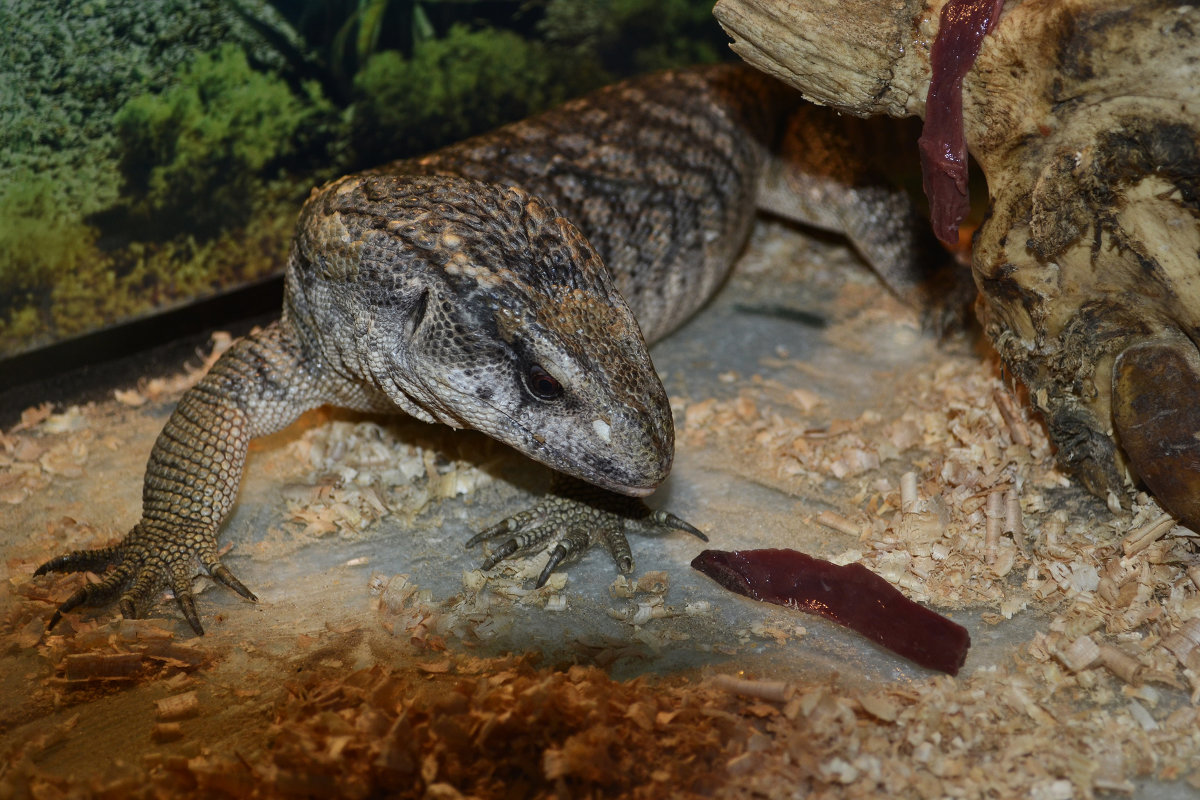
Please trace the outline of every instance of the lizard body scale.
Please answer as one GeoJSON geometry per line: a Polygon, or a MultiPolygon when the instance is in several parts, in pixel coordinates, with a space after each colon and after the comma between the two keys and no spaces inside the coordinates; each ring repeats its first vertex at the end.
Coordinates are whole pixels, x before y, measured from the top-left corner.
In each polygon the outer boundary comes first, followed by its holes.
{"type": "Polygon", "coordinates": [[[545,529],[561,526],[568,531],[551,565],[600,541],[626,572],[633,567],[624,531],[696,530],[631,498],[651,492],[670,472],[674,443],[670,404],[645,348],[691,316],[721,286],[749,232],[757,204],[798,220],[844,232],[893,287],[906,290],[905,271],[916,255],[912,210],[905,197],[865,179],[863,159],[840,153],[860,134],[836,132],[782,85],[743,66],[723,65],[662,73],[613,86],[540,115],[420,157],[338,179],[314,191],[301,211],[287,269],[282,319],[237,342],[181,400],[152,449],[143,486],[143,518],[117,546],[62,555],[36,572],[108,569],[99,583],[87,583],[62,605],[50,622],[76,607],[117,601],[123,614],[134,617],[167,585],[194,631],[203,632],[189,585],[197,567],[250,600],[255,598],[217,558],[217,534],[236,497],[249,439],[282,429],[308,409],[328,403],[359,410],[404,412],[425,420],[477,429],[594,488],[504,521],[475,538],[508,538],[487,565],[545,538],[545,529]]]}

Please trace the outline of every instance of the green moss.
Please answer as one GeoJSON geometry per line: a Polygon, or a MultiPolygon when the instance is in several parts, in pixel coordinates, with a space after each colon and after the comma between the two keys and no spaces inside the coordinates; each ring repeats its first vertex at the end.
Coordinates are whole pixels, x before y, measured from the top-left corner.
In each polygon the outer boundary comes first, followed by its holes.
{"type": "Polygon", "coordinates": [[[0,321],[0,354],[11,348],[6,346],[6,340],[16,343],[36,343],[46,336],[46,328],[37,309],[28,305],[14,312],[11,319],[7,323],[0,321]]]}
{"type": "Polygon", "coordinates": [[[53,176],[25,173],[12,183],[5,194],[0,197],[0,297],[7,297],[10,301],[39,294],[64,277],[73,274],[93,252],[96,232],[81,221],[74,209],[62,207],[59,187],[53,176]]]}
{"type": "Polygon", "coordinates": [[[297,209],[311,185],[338,174],[431,149],[529,114],[614,79],[650,69],[718,58],[724,39],[710,16],[711,0],[530,0],[523,4],[442,0],[161,0],[150,5],[130,0],[5,0],[0,8],[0,118],[5,121],[0,157],[0,356],[219,291],[238,281],[260,277],[281,267],[297,209]],[[283,16],[307,32],[327,32],[326,40],[302,42],[283,16]],[[330,59],[339,34],[344,39],[344,57],[330,59]],[[344,83],[359,64],[351,98],[344,83]]]}
{"type": "Polygon", "coordinates": [[[264,0],[157,0],[150,4],[128,0],[4,0],[0,7],[0,119],[4,120],[0,151],[0,196],[25,172],[54,173],[65,205],[80,217],[104,209],[116,199],[119,184],[112,153],[115,143],[112,119],[116,110],[133,96],[159,90],[170,84],[180,67],[196,56],[227,42],[241,46],[258,66],[282,71],[288,64],[268,42],[295,41],[295,35],[264,0]]]}
{"type": "Polygon", "coordinates": [[[184,235],[162,242],[133,242],[111,252],[102,252],[89,240],[80,248],[69,270],[59,273],[51,285],[18,296],[0,295],[0,299],[13,301],[0,309],[0,353],[17,353],[28,348],[174,307],[277,272],[284,263],[298,204],[291,196],[283,196],[256,209],[240,228],[203,240],[184,235]]]}
{"type": "Polygon", "coordinates": [[[133,222],[163,238],[184,233],[210,235],[225,228],[243,225],[254,207],[262,200],[264,184],[289,156],[294,155],[299,132],[316,117],[332,112],[314,87],[307,97],[297,97],[281,78],[251,68],[242,50],[230,44],[211,54],[203,54],[181,69],[176,83],[164,92],[133,97],[115,114],[114,123],[119,145],[123,201],[133,222]]]}
{"type": "MultiPolygon", "coordinates": [[[[276,186],[274,165],[265,165],[247,191],[255,197],[286,197],[285,212],[272,205],[266,221],[259,206],[238,222],[272,234],[269,258],[259,249],[242,250],[247,240],[221,237],[195,249],[193,261],[185,247],[138,244],[138,236],[163,237],[142,217],[135,228],[114,229],[114,207],[179,205],[171,190],[121,203],[120,147],[113,121],[118,110],[138,97],[157,97],[170,88],[196,56],[224,45],[240,47],[259,75],[288,75],[297,103],[315,105],[323,115],[329,110],[304,89],[283,49],[300,41],[264,0],[158,0],[150,5],[129,0],[3,0],[0,5],[0,115],[4,122],[0,141],[0,356],[152,311],[154,302],[173,304],[189,299],[186,291],[212,291],[225,272],[257,273],[278,268],[301,192],[276,186]]],[[[320,116],[308,127],[294,132],[284,149],[313,163],[328,161],[320,145],[331,134],[328,116],[320,116]]],[[[257,137],[246,151],[230,144],[231,160],[258,165],[270,144],[257,137]]],[[[186,157],[158,162],[157,166],[183,167],[180,177],[204,171],[204,164],[186,157]]],[[[239,213],[247,210],[237,193],[219,192],[209,183],[206,201],[232,200],[239,213]]],[[[191,208],[165,227],[188,228],[191,208]]],[[[244,117],[222,120],[227,129],[245,121],[244,117]]],[[[194,156],[199,138],[184,145],[194,156]]],[[[160,143],[169,137],[164,127],[157,128],[160,143]]],[[[209,215],[213,224],[224,212],[209,215]]],[[[201,203],[200,217],[210,213],[201,203]]]]}
{"type": "Polygon", "coordinates": [[[355,80],[356,97],[351,124],[352,146],[358,165],[374,165],[395,157],[418,154],[530,114],[603,82],[606,75],[594,65],[507,31],[489,29],[477,32],[456,24],[444,38],[418,43],[410,60],[393,50],[374,55],[355,80]]]}

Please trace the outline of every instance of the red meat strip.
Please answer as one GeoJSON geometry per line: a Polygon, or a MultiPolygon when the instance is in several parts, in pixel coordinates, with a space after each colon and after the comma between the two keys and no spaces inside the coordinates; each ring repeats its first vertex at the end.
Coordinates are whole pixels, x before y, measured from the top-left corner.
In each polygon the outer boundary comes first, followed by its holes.
{"type": "Polygon", "coordinates": [[[930,203],[934,232],[941,241],[953,246],[958,243],[958,228],[969,209],[966,150],[963,122],[962,81],[978,55],[983,39],[998,18],[1004,0],[950,0],[942,9],[939,27],[931,52],[932,77],[926,103],[926,114],[919,145],[925,193],[930,203]]]}
{"type": "Polygon", "coordinates": [[[790,607],[820,615],[858,632],[874,642],[923,667],[955,675],[964,664],[971,638],[965,628],[907,598],[885,580],[858,563],[839,566],[787,548],[739,551],[705,550],[692,561],[691,566],[707,575],[729,590],[757,600],[790,607]]]}

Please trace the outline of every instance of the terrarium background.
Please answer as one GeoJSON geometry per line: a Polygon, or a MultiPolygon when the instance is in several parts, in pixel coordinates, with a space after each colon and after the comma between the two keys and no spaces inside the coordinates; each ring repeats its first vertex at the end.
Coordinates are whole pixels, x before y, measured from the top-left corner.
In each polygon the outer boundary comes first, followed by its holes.
{"type": "Polygon", "coordinates": [[[711,17],[711,0],[166,0],[149,5],[131,0],[9,0],[0,6],[0,217],[0,358],[214,294],[281,270],[296,213],[312,186],[345,172],[416,154],[529,114],[621,77],[662,67],[715,60],[725,52],[723,35],[711,17]]]}

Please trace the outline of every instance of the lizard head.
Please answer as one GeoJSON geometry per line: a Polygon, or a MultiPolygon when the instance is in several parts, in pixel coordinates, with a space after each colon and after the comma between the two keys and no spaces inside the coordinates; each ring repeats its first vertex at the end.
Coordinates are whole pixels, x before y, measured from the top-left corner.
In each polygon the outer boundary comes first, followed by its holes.
{"type": "Polygon", "coordinates": [[[601,260],[582,234],[544,201],[521,190],[449,176],[402,176],[369,173],[334,183],[309,201],[301,221],[297,253],[327,275],[326,284],[347,333],[322,332],[323,338],[353,338],[353,351],[339,357],[357,377],[373,384],[402,409],[421,418],[479,430],[560,471],[619,493],[645,496],[667,477],[673,458],[673,422],[667,396],[650,359],[639,327],[601,260]]]}

